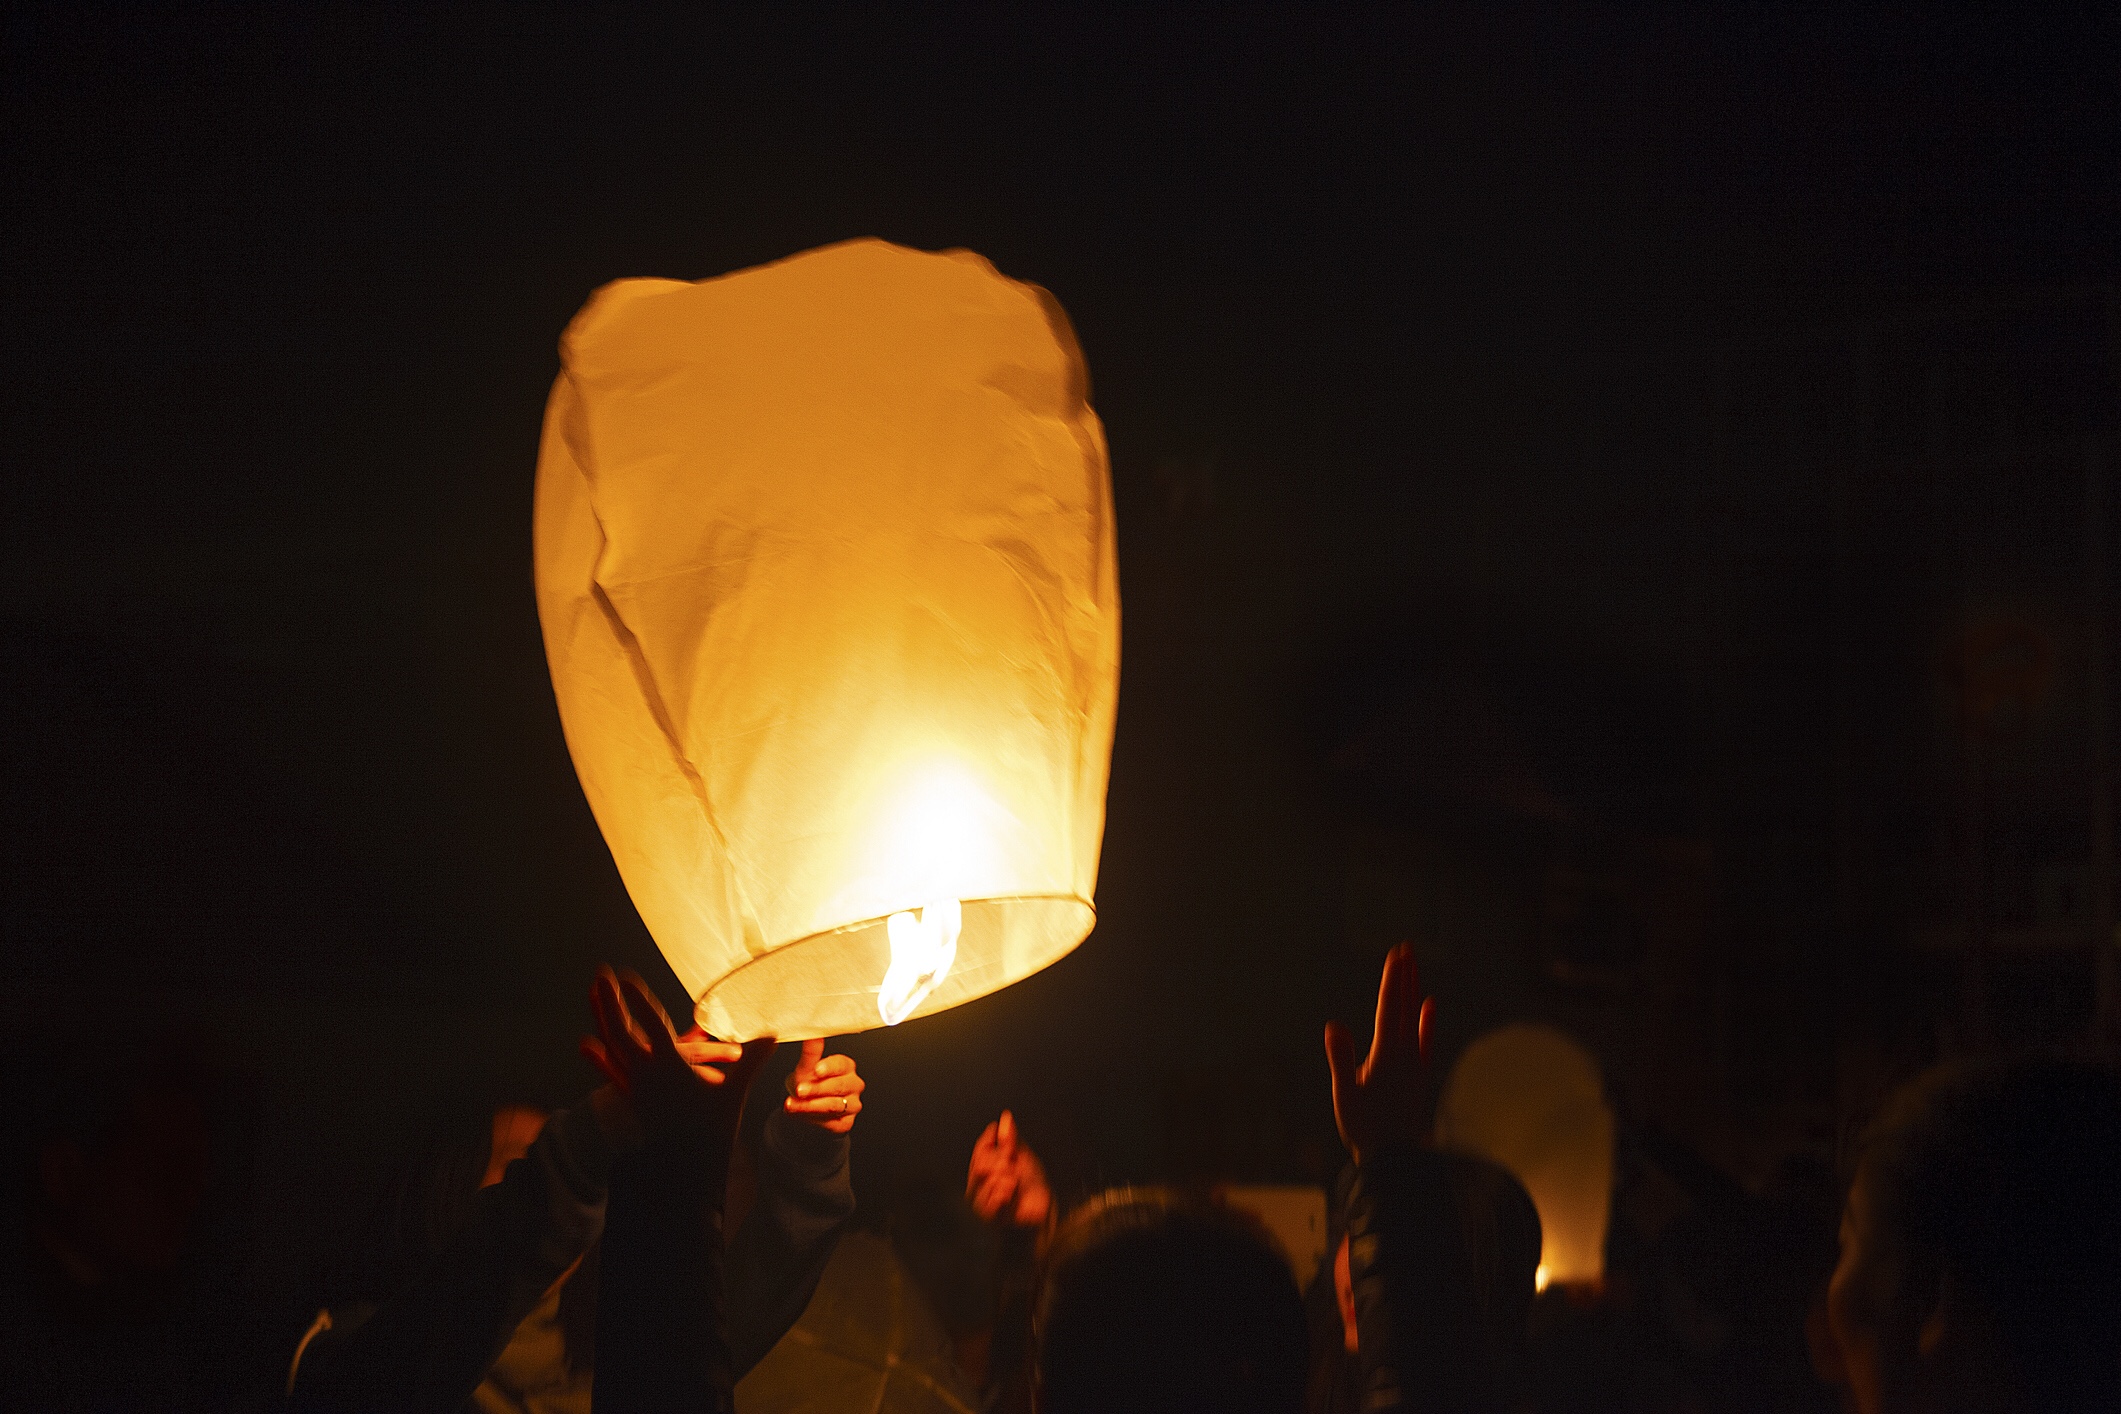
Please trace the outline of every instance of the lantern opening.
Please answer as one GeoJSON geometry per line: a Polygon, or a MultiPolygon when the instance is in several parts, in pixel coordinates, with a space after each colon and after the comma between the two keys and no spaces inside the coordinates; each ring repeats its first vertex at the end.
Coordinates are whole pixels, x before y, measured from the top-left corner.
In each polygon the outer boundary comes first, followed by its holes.
{"type": "MultiPolygon", "coordinates": [[[[774,1035],[785,1041],[835,1035],[881,1024],[878,997],[891,961],[888,913],[842,927],[826,930],[769,951],[721,979],[695,1005],[695,1021],[716,1036],[740,1038],[774,1035]]],[[[1092,901],[1077,895],[1012,895],[984,897],[968,892],[959,897],[962,925],[951,966],[904,1019],[910,1021],[988,994],[1015,971],[1034,972],[1063,956],[1096,921],[1092,901]]]]}
{"type": "Polygon", "coordinates": [[[962,909],[958,900],[950,899],[929,904],[920,910],[894,913],[886,919],[891,959],[878,994],[878,1011],[885,1024],[895,1026],[908,1017],[947,974],[954,959],[962,923],[962,909]]]}

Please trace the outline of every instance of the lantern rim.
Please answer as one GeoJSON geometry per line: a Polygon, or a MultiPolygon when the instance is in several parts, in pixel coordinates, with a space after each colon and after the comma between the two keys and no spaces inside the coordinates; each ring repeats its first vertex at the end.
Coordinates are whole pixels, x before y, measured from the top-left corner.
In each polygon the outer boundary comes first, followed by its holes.
{"type": "MultiPolygon", "coordinates": [[[[695,1019],[719,1039],[745,1041],[771,1034],[786,1042],[854,1033],[884,1025],[873,1003],[883,968],[877,967],[864,993],[865,1010],[859,1022],[823,1028],[798,1024],[782,1030],[758,1030],[749,1035],[723,1035],[707,1023],[707,1013],[717,995],[726,993],[759,969],[787,965],[790,954],[809,945],[885,928],[888,913],[810,933],[769,948],[723,976],[694,998],[695,1019]]],[[[949,978],[905,1020],[910,1021],[972,1001],[1044,969],[1079,945],[1094,929],[1098,915],[1093,898],[1070,890],[968,897],[960,900],[969,913],[976,908],[1022,904],[1063,904],[1081,910],[1080,931],[1071,926],[1054,935],[1064,940],[1036,950],[1022,969],[1009,969],[991,985],[969,993],[949,987],[949,978]]]]}

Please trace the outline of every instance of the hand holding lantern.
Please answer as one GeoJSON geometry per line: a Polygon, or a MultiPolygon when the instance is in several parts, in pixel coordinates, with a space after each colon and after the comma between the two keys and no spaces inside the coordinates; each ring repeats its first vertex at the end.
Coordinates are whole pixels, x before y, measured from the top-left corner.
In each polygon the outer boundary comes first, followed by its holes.
{"type": "Polygon", "coordinates": [[[866,1087],[852,1057],[842,1054],[824,1056],[822,1038],[803,1042],[800,1060],[786,1081],[787,1097],[783,1102],[784,1111],[837,1135],[849,1132],[862,1108],[861,1095],[866,1087]]]}
{"type": "Polygon", "coordinates": [[[639,977],[629,972],[622,976],[601,967],[590,994],[601,1035],[583,1040],[582,1052],[605,1074],[624,1101],[641,1138],[651,1145],[672,1141],[688,1147],[705,1145],[727,1156],[749,1084],[776,1047],[771,1037],[739,1046],[714,1040],[695,1030],[679,1038],[663,1008],[639,977]],[[726,1070],[713,1062],[728,1062],[726,1070]]]}

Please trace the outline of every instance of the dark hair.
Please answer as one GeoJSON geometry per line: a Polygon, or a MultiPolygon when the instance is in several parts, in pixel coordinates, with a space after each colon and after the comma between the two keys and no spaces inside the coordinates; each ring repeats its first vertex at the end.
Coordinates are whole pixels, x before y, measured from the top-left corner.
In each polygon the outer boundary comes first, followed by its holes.
{"type": "Polygon", "coordinates": [[[431,1128],[410,1158],[399,1164],[354,1232],[351,1244],[335,1255],[325,1274],[323,1296],[327,1304],[386,1301],[397,1295],[440,1255],[473,1218],[481,1180],[490,1159],[494,1110],[479,1105],[455,1107],[431,1128]]]}
{"type": "Polygon", "coordinates": [[[1162,1190],[1113,1190],[1079,1207],[1058,1229],[1048,1253],[1034,1316],[1040,1414],[1197,1411],[1201,1414],[1289,1414],[1303,1407],[1308,1350],[1304,1313],[1289,1266],[1264,1230],[1248,1217],[1222,1207],[1183,1200],[1162,1190]]]}
{"type": "MultiPolygon", "coordinates": [[[[399,1295],[444,1254],[475,1218],[483,1178],[491,1160],[495,1111],[505,1107],[538,1108],[525,1102],[503,1102],[454,1105],[426,1136],[412,1157],[396,1170],[357,1230],[353,1243],[325,1268],[320,1301],[328,1307],[349,1303],[382,1303],[399,1295]]],[[[559,1314],[566,1361],[576,1371],[593,1366],[595,1307],[599,1283],[600,1245],[592,1246],[562,1291],[559,1314]]]]}
{"type": "Polygon", "coordinates": [[[1460,1237],[1468,1266],[1480,1359],[1497,1388],[1508,1387],[1522,1364],[1543,1244],[1543,1229],[1536,1206],[1521,1183],[1507,1169],[1474,1155],[1439,1152],[1457,1208],[1460,1237]]]}
{"type": "Polygon", "coordinates": [[[2041,1408],[2065,1408],[2073,1396],[2121,1380],[2121,1187],[2113,1167],[2121,1149],[2121,1074],[2107,1067],[2052,1058],[1961,1065],[1931,1072],[1897,1094],[1868,1137],[1862,1165],[1870,1218],[1905,1257],[1910,1280],[1930,1287],[1946,1275],[1995,1322],[2009,1374],[2041,1408]]]}

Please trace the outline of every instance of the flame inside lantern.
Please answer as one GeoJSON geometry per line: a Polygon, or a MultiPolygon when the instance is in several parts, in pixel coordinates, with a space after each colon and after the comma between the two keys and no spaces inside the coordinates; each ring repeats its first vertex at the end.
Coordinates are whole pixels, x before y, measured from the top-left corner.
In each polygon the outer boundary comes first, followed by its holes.
{"type": "Polygon", "coordinates": [[[886,919],[891,959],[878,993],[878,1011],[884,1023],[894,1026],[906,1019],[947,974],[954,959],[963,917],[959,900],[949,899],[928,904],[919,910],[894,913],[886,919]]]}
{"type": "Polygon", "coordinates": [[[926,762],[896,794],[894,807],[884,812],[872,848],[873,870],[867,875],[866,886],[896,904],[909,897],[927,900],[914,910],[894,906],[885,919],[891,958],[877,994],[878,1014],[888,1026],[907,1019],[950,972],[962,926],[961,898],[982,896],[996,873],[1013,822],[965,767],[948,760],[926,762]]]}

